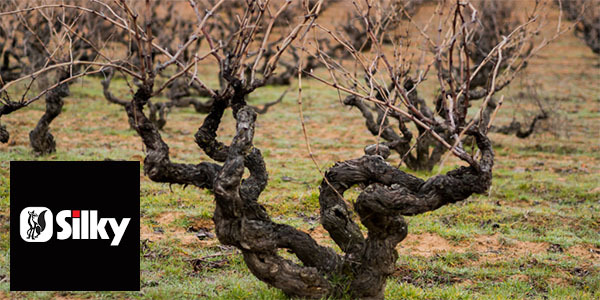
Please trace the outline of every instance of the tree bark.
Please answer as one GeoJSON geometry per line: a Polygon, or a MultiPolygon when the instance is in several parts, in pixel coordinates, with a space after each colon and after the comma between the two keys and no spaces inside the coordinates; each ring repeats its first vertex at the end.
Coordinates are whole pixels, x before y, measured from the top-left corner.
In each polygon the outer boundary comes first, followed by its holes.
{"type": "Polygon", "coordinates": [[[9,139],[10,135],[8,131],[7,131],[5,126],[4,125],[0,125],[0,143],[7,143],[9,139]]]}
{"type": "Polygon", "coordinates": [[[46,109],[36,126],[29,134],[30,142],[34,152],[38,155],[44,155],[52,153],[56,151],[56,143],[53,136],[50,132],[50,124],[61,112],[63,105],[64,105],[63,98],[69,96],[69,87],[68,83],[64,83],[49,91],[45,99],[46,109]]]}

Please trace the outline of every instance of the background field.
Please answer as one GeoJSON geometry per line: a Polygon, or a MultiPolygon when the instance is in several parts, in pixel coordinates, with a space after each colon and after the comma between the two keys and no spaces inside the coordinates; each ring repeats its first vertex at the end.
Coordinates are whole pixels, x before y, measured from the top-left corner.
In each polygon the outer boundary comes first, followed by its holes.
{"type": "MultiPolygon", "coordinates": [[[[507,124],[514,118],[523,119],[523,111],[532,108],[525,89],[533,85],[554,117],[542,125],[551,131],[540,132],[525,140],[490,133],[496,154],[493,185],[488,195],[480,195],[426,214],[409,218],[409,237],[397,246],[400,254],[394,275],[389,280],[385,296],[390,299],[596,299],[600,298],[600,118],[600,60],[570,32],[543,51],[512,86],[504,90],[505,104],[496,120],[497,125],[507,124]]],[[[11,133],[11,141],[0,146],[0,298],[76,299],[83,298],[130,298],[163,299],[203,298],[220,299],[286,299],[282,293],[255,279],[246,268],[237,250],[219,245],[211,219],[214,206],[210,193],[196,189],[152,183],[140,171],[142,227],[141,247],[142,289],[139,293],[46,292],[30,293],[9,293],[9,160],[143,160],[144,155],[141,140],[128,126],[122,107],[106,103],[98,79],[89,78],[73,85],[62,113],[52,124],[52,132],[57,140],[58,153],[43,157],[34,157],[29,146],[28,134],[43,113],[44,104],[41,100],[29,108],[1,119],[11,133]]],[[[334,246],[319,222],[318,189],[321,177],[307,153],[296,104],[296,94],[292,92],[266,115],[259,116],[254,144],[263,151],[269,172],[270,182],[260,201],[274,219],[306,230],[321,243],[334,246]]],[[[339,103],[337,92],[308,79],[303,85],[305,121],[315,156],[323,169],[335,162],[360,156],[364,146],[374,142],[357,110],[349,110],[339,103]]],[[[162,135],[171,148],[171,157],[175,162],[197,163],[208,159],[193,142],[193,134],[204,118],[190,109],[174,109],[162,135]]],[[[256,104],[266,103],[278,97],[286,87],[265,87],[252,94],[249,102],[256,104]]],[[[233,131],[233,120],[229,111],[219,132],[221,141],[230,141],[233,131]]],[[[444,166],[444,173],[460,163],[452,157],[444,166]]],[[[127,91],[124,81],[114,80],[115,90],[127,91]]],[[[438,173],[437,167],[432,173],[421,172],[416,175],[425,179],[438,173]]],[[[422,94],[430,99],[435,91],[433,86],[422,94]]],[[[389,161],[398,165],[399,157],[395,154],[389,161]]],[[[352,190],[347,198],[351,199],[359,193],[352,190]]]]}

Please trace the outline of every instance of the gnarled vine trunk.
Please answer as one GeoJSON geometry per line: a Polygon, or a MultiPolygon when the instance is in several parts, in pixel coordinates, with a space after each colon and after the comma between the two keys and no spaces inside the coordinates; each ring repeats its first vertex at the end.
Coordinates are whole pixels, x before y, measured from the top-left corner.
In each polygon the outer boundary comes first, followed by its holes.
{"type": "Polygon", "coordinates": [[[4,125],[0,125],[0,143],[7,143],[9,139],[10,135],[8,131],[7,131],[5,126],[4,125]]]}
{"type": "MultiPolygon", "coordinates": [[[[69,96],[69,86],[67,83],[63,83],[48,92],[45,99],[46,108],[44,113],[33,130],[29,132],[30,143],[35,154],[42,155],[49,154],[56,151],[56,143],[53,136],[50,132],[50,124],[60,113],[64,104],[63,98],[69,96]]],[[[66,77],[62,76],[60,80],[64,80],[66,77]]]]}
{"type": "MultiPolygon", "coordinates": [[[[478,131],[471,131],[482,153],[479,168],[462,167],[443,175],[436,176],[425,181],[397,169],[386,162],[384,156],[374,154],[373,147],[367,147],[366,156],[337,163],[327,171],[320,188],[321,223],[344,253],[336,253],[332,248],[319,245],[310,235],[287,225],[275,223],[262,205],[258,204],[258,198],[267,185],[268,173],[261,151],[253,145],[253,141],[257,112],[246,104],[244,97],[248,91],[238,87],[234,92],[220,94],[214,98],[214,105],[195,135],[197,145],[212,159],[222,164],[203,162],[197,165],[172,163],[169,158],[169,150],[154,123],[147,118],[143,110],[151,95],[152,86],[141,86],[126,108],[130,123],[142,138],[147,150],[144,166],[145,173],[154,181],[190,185],[211,190],[214,194],[216,206],[213,218],[220,243],[234,246],[241,250],[245,263],[256,277],[294,297],[313,298],[350,296],[365,299],[383,299],[386,280],[393,272],[397,257],[396,247],[407,235],[407,224],[403,217],[422,213],[465,199],[474,193],[483,193],[490,187],[492,177],[493,155],[490,143],[486,136],[478,131]],[[216,134],[225,110],[230,107],[237,122],[236,134],[229,146],[219,142],[216,134]],[[369,230],[366,237],[360,229],[347,202],[342,198],[345,191],[356,185],[365,187],[353,206],[361,222],[369,230]],[[287,249],[299,259],[301,265],[278,255],[278,249],[287,249]],[[243,180],[246,167],[251,175],[243,180]]],[[[380,145],[379,153],[389,153],[385,145],[380,145]]]]}

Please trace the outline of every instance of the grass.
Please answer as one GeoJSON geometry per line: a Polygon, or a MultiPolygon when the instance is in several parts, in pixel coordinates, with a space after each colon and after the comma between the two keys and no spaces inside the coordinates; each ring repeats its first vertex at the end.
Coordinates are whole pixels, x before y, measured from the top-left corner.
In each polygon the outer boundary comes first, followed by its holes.
{"type": "MultiPolygon", "coordinates": [[[[392,299],[600,299],[600,179],[600,109],[600,97],[598,59],[573,35],[565,35],[528,66],[526,77],[534,78],[543,96],[554,100],[552,106],[568,123],[567,134],[538,133],[526,140],[491,133],[496,154],[493,186],[488,195],[476,195],[462,202],[444,207],[436,211],[409,218],[409,237],[398,246],[399,257],[394,275],[388,281],[385,297],[392,299]],[[557,67],[549,71],[548,63],[558,63],[557,67]]],[[[237,251],[219,244],[215,237],[211,219],[214,206],[211,194],[206,191],[154,183],[141,175],[142,250],[140,254],[142,288],[141,292],[9,292],[9,160],[102,160],[106,158],[142,161],[144,156],[140,139],[128,126],[123,108],[104,101],[98,79],[87,79],[73,86],[61,115],[52,124],[52,131],[57,140],[57,153],[42,157],[33,156],[28,143],[28,134],[43,112],[43,101],[1,120],[12,134],[8,145],[0,145],[0,298],[51,299],[55,298],[144,299],[286,299],[285,295],[261,282],[250,274],[237,251]],[[198,240],[194,231],[199,229],[213,233],[198,240]],[[196,259],[209,256],[201,262],[196,259]]],[[[274,219],[308,231],[322,244],[334,246],[328,235],[319,224],[318,187],[321,177],[306,152],[294,94],[290,92],[283,102],[258,119],[255,145],[263,150],[271,181],[260,200],[274,219]]],[[[361,156],[363,146],[374,142],[358,112],[341,107],[336,92],[308,79],[303,87],[305,120],[316,159],[324,169],[338,161],[361,156]]],[[[193,134],[204,117],[187,108],[172,111],[162,136],[171,147],[171,158],[177,162],[195,163],[209,159],[194,145],[193,134]]],[[[496,119],[496,124],[507,124],[520,111],[518,92],[523,89],[521,83],[516,83],[504,92],[507,102],[496,119]]],[[[286,87],[267,87],[258,90],[250,96],[251,103],[259,105],[277,98],[286,87]]],[[[228,111],[219,130],[219,139],[229,141],[232,137],[234,124],[228,111]]],[[[117,91],[126,92],[125,83],[116,79],[113,84],[117,91]]],[[[451,157],[442,171],[453,169],[459,162],[451,157]]],[[[438,174],[436,169],[431,172],[416,172],[417,176],[425,178],[438,174]]],[[[345,194],[350,201],[358,195],[359,190],[352,189],[345,194]]],[[[391,159],[396,165],[400,159],[395,155],[391,159]]],[[[549,127],[566,125],[548,122],[549,127]]]]}

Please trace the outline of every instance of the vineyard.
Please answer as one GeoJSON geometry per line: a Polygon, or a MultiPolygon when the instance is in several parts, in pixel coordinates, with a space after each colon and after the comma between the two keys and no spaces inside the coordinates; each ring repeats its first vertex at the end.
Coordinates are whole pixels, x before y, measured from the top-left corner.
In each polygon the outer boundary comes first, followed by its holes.
{"type": "Polygon", "coordinates": [[[31,0],[0,3],[0,298],[13,299],[470,299],[597,299],[600,295],[600,58],[600,6],[596,0],[534,1],[292,1],[59,1],[31,0]],[[140,161],[141,236],[140,240],[141,292],[9,292],[10,274],[10,160],[87,161],[119,160],[140,161]]]}

